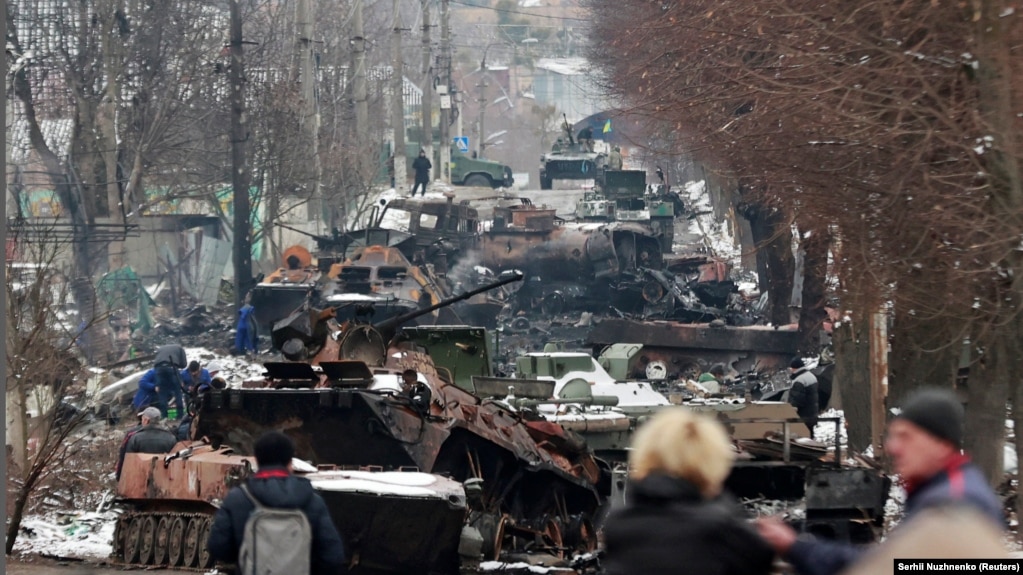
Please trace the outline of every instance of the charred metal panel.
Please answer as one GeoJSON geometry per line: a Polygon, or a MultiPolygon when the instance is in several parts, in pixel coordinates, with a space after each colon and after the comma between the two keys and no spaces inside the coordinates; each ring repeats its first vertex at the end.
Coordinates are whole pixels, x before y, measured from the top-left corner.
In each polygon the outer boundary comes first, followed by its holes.
{"type": "Polygon", "coordinates": [[[120,478],[117,485],[117,496],[121,499],[153,505],[181,503],[207,504],[211,507],[225,497],[230,488],[242,477],[246,476],[254,464],[251,460],[235,456],[230,449],[215,449],[208,445],[198,443],[188,452],[188,443],[184,442],[175,445],[175,453],[181,452],[187,454],[177,458],[170,454],[154,454],[132,453],[126,454],[120,478]]]}
{"type": "Polygon", "coordinates": [[[671,373],[681,373],[693,365],[704,369],[709,362],[725,362],[737,369],[747,369],[756,364],[762,369],[785,367],[797,350],[799,336],[797,332],[758,326],[742,327],[711,327],[706,324],[688,324],[660,321],[639,321],[620,319],[607,319],[591,327],[586,344],[598,352],[608,345],[624,341],[641,344],[645,347],[635,360],[639,363],[632,369],[643,369],[648,362],[665,361],[671,373]]]}

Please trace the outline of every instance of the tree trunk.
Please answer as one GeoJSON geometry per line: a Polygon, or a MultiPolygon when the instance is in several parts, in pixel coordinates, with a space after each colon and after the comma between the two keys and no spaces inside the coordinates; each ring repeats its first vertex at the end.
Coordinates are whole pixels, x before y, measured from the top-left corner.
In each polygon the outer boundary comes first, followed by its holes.
{"type": "Polygon", "coordinates": [[[792,297],[794,266],[790,223],[784,211],[754,201],[741,203],[740,211],[749,222],[753,238],[757,248],[758,271],[761,275],[760,280],[761,285],[766,284],[769,295],[769,303],[768,320],[775,326],[791,324],[791,314],[789,306],[792,297]]]}
{"type": "Polygon", "coordinates": [[[235,281],[235,301],[236,309],[241,309],[252,283],[252,272],[250,230],[250,199],[249,192],[250,178],[246,154],[246,143],[249,134],[245,110],[245,85],[241,8],[238,0],[230,0],[231,65],[229,71],[231,90],[231,144],[234,217],[233,226],[233,257],[235,281]]]}
{"type": "Polygon", "coordinates": [[[799,320],[799,330],[801,338],[800,351],[803,355],[813,355],[819,353],[821,347],[820,332],[827,317],[826,304],[826,285],[828,254],[830,243],[830,234],[825,230],[815,229],[810,232],[809,237],[805,237],[800,241],[804,252],[804,279],[802,293],[802,303],[799,320]]]}
{"type": "Polygon", "coordinates": [[[953,330],[948,319],[938,316],[927,318],[913,312],[908,303],[895,305],[895,315],[890,363],[889,400],[893,406],[898,406],[913,390],[925,386],[953,388],[962,350],[963,334],[957,329],[953,330]]]}
{"type": "MultiPolygon", "coordinates": [[[[854,452],[862,452],[872,443],[871,430],[870,342],[868,321],[844,321],[837,323],[833,331],[833,342],[835,353],[834,385],[840,395],[846,423],[849,449],[854,452]]],[[[882,455],[874,453],[875,458],[882,455]]]]}
{"type": "Polygon", "coordinates": [[[1009,388],[1008,384],[1010,365],[1018,363],[1012,355],[1012,347],[1000,333],[984,349],[984,358],[971,367],[967,393],[968,401],[965,415],[964,448],[993,485],[1001,483],[1004,473],[1003,465],[1006,411],[1009,388]]]}

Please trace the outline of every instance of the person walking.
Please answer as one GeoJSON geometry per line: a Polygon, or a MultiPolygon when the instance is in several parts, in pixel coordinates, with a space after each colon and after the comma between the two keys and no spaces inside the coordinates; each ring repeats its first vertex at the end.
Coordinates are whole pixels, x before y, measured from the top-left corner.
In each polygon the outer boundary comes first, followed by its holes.
{"type": "MultiPolygon", "coordinates": [[[[324,501],[307,479],[293,475],[291,469],[295,446],[289,437],[278,431],[270,431],[263,434],[254,445],[254,452],[259,470],[241,486],[232,488],[215,515],[208,541],[208,548],[214,560],[232,564],[238,564],[246,534],[246,526],[256,507],[278,509],[298,509],[306,517],[311,533],[311,541],[302,542],[309,544],[309,554],[307,564],[310,575],[325,575],[345,572],[346,560],[343,544],[324,501]]],[[[281,549],[283,555],[289,554],[289,549],[281,549]]],[[[272,541],[265,544],[273,545],[272,541]]]]}
{"type": "MultiPolygon", "coordinates": [[[[983,474],[962,451],[963,425],[963,407],[951,391],[925,387],[911,395],[888,427],[884,447],[894,471],[903,483],[907,493],[903,518],[897,529],[910,525],[915,517],[925,510],[953,506],[966,506],[978,511],[1003,531],[1006,526],[1004,513],[1000,501],[988,484],[983,474]]],[[[801,537],[789,526],[777,518],[765,518],[757,521],[758,531],[780,555],[792,564],[800,575],[831,575],[843,571],[867,551],[863,548],[810,537],[801,537]]]]}
{"type": "Polygon", "coordinates": [[[251,304],[251,295],[247,294],[245,298],[245,302],[242,308],[238,310],[239,318],[236,327],[235,349],[240,354],[256,353],[258,337],[256,321],[254,315],[254,308],[251,304]]]}
{"type": "Polygon", "coordinates": [[[185,405],[183,398],[182,385],[179,370],[184,369],[188,363],[184,349],[180,344],[170,344],[159,347],[156,352],[154,363],[156,381],[155,388],[158,404],[161,414],[164,418],[168,417],[169,404],[172,398],[175,402],[176,411],[175,420],[184,417],[185,405]]]}
{"type": "Polygon", "coordinates": [[[788,392],[788,402],[795,407],[799,417],[808,427],[812,438],[819,414],[818,392],[816,376],[806,366],[802,358],[796,357],[790,362],[790,378],[792,384],[788,392]]]}
{"type": "Polygon", "coordinates": [[[421,186],[422,191],[421,195],[425,197],[426,188],[429,181],[430,170],[432,165],[424,150],[420,150],[418,157],[412,162],[412,167],[415,172],[415,181],[411,193],[411,197],[415,196],[417,189],[421,186]]]}
{"type": "Polygon", "coordinates": [[[743,518],[738,503],[722,495],[724,482],[732,467],[734,458],[731,443],[722,425],[717,421],[681,408],[672,408],[659,412],[637,431],[629,457],[629,479],[626,505],[610,514],[604,527],[606,560],[603,564],[608,575],[672,575],[684,572],[705,575],[757,575],[770,573],[775,555],[771,548],[743,518]]]}

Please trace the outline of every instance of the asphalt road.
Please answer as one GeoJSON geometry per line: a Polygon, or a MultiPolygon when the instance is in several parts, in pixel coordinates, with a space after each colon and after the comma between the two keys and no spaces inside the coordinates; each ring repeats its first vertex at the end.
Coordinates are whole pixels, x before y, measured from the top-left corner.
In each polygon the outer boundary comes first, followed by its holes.
{"type": "Polygon", "coordinates": [[[38,559],[34,558],[32,562],[27,563],[8,557],[6,573],[10,575],[104,575],[123,574],[127,572],[136,571],[143,573],[157,575],[181,575],[187,571],[169,570],[163,569],[159,570],[129,569],[112,566],[98,566],[77,562],[60,562],[44,559],[38,559]]]}

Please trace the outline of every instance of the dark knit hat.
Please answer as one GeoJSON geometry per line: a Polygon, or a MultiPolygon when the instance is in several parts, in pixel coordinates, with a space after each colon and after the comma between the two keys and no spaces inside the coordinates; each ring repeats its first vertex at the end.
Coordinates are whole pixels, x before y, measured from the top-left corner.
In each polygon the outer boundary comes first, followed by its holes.
{"type": "Polygon", "coordinates": [[[964,411],[962,405],[954,394],[949,390],[937,388],[924,388],[912,393],[905,401],[897,419],[904,419],[918,426],[933,436],[951,443],[957,448],[961,448],[962,442],[964,411]]]}
{"type": "Polygon", "coordinates": [[[806,366],[802,358],[797,356],[797,357],[793,358],[790,364],[790,368],[795,369],[800,369],[806,366]]]}

